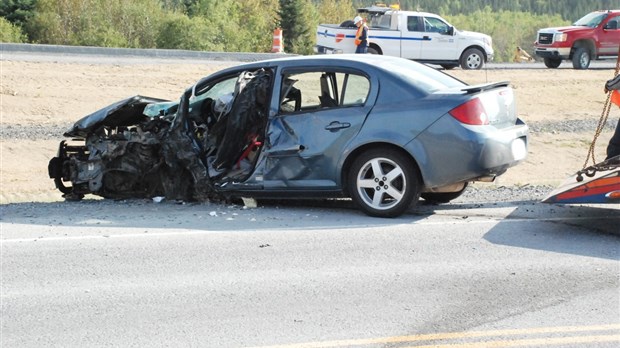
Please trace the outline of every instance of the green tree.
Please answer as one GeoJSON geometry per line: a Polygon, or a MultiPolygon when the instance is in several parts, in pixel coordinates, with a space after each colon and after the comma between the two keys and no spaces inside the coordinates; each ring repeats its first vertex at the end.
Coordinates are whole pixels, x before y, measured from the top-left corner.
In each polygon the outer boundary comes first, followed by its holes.
{"type": "Polygon", "coordinates": [[[213,47],[218,47],[217,51],[229,51],[233,52],[238,51],[243,47],[247,34],[239,25],[241,15],[239,2],[234,0],[199,0],[190,8],[190,12],[195,16],[199,16],[205,19],[207,25],[212,36],[209,40],[213,43],[213,47]]]}
{"type": "Polygon", "coordinates": [[[240,19],[240,25],[244,30],[246,44],[250,52],[270,52],[272,48],[273,38],[273,31],[276,27],[279,5],[279,0],[247,0],[242,3],[240,10],[244,14],[240,19]]]}
{"type": "Polygon", "coordinates": [[[351,0],[322,0],[317,6],[319,21],[322,23],[341,23],[346,20],[350,20],[354,17],[356,12],[351,0]]]}
{"type": "Polygon", "coordinates": [[[310,33],[315,33],[310,28],[316,26],[310,23],[315,21],[308,22],[309,16],[307,9],[310,7],[308,2],[303,0],[280,0],[280,8],[278,12],[279,19],[279,23],[283,31],[283,42],[285,51],[289,53],[306,54],[310,54],[312,49],[311,44],[313,40],[310,33]]]}
{"type": "Polygon", "coordinates": [[[209,26],[206,19],[202,17],[189,17],[180,13],[173,13],[167,15],[163,21],[158,34],[157,43],[157,48],[196,50],[219,51],[223,48],[209,39],[215,35],[213,27],[209,26]]]}
{"type": "Polygon", "coordinates": [[[36,0],[3,0],[0,3],[0,17],[4,17],[8,21],[13,24],[21,27],[25,24],[32,15],[35,8],[36,0]]]}

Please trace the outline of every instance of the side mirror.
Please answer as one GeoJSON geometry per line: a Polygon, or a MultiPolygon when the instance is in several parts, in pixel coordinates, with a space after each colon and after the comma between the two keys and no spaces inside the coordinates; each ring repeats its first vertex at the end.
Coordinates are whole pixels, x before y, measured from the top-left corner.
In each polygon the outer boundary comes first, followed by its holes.
{"type": "Polygon", "coordinates": [[[455,31],[453,26],[449,26],[447,31],[446,34],[452,36],[454,36],[454,33],[455,31]]]}

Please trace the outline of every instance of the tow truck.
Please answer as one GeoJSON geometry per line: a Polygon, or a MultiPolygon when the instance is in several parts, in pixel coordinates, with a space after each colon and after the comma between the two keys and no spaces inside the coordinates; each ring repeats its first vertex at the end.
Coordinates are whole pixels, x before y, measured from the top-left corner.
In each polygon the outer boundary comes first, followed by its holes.
{"type": "Polygon", "coordinates": [[[543,203],[556,203],[560,204],[581,203],[607,203],[620,204],[620,152],[616,151],[620,141],[620,122],[617,123],[616,129],[608,148],[607,158],[600,163],[596,163],[594,152],[596,141],[606,123],[611,108],[614,103],[620,106],[620,53],[619,51],[614,78],[608,81],[605,86],[607,97],[602,114],[587,156],[583,168],[567,179],[564,183],[554,190],[543,199],[543,203]],[[614,148],[610,154],[611,141],[614,141],[614,148]],[[595,163],[588,166],[590,161],[595,163]]]}

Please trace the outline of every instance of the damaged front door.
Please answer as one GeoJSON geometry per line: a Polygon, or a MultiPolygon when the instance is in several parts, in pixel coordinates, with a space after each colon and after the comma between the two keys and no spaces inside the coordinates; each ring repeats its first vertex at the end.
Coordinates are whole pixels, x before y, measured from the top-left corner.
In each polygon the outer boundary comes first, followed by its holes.
{"type": "Polygon", "coordinates": [[[338,184],[338,163],[351,139],[357,134],[371,108],[368,100],[370,85],[368,78],[361,73],[316,70],[308,72],[283,73],[280,94],[280,106],[278,115],[270,120],[267,136],[269,144],[265,150],[264,182],[265,188],[317,188],[334,189],[338,184]]]}

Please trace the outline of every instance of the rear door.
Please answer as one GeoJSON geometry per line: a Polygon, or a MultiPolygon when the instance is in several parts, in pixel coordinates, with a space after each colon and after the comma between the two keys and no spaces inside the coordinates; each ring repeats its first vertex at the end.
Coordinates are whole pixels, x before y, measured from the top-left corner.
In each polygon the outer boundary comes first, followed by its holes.
{"type": "Polygon", "coordinates": [[[407,15],[405,26],[402,31],[401,46],[401,53],[403,58],[412,59],[419,59],[421,56],[423,41],[428,39],[424,30],[423,16],[407,15]]]}
{"type": "Polygon", "coordinates": [[[263,151],[264,158],[263,177],[265,189],[290,188],[315,188],[333,189],[337,187],[339,173],[338,164],[350,140],[357,135],[372,106],[371,87],[370,80],[364,73],[346,68],[325,70],[312,68],[303,70],[298,69],[286,71],[280,76],[280,105],[276,116],[270,119],[267,131],[267,143],[263,151]]]}

